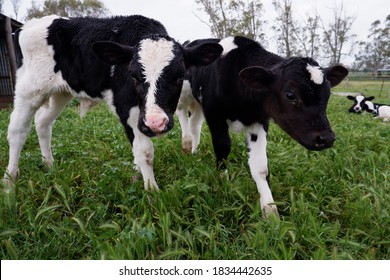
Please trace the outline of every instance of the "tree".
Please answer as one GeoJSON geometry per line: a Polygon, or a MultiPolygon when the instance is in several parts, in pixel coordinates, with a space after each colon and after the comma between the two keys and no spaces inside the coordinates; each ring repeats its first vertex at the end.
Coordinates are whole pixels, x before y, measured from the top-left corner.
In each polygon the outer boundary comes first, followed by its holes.
{"type": "Polygon", "coordinates": [[[313,13],[307,13],[304,22],[294,28],[295,37],[297,40],[297,55],[302,56],[317,58],[320,53],[320,44],[321,44],[319,31],[320,27],[319,23],[320,17],[315,11],[314,16],[310,15],[313,13]]]}
{"type": "Polygon", "coordinates": [[[348,42],[352,40],[355,35],[351,34],[351,28],[356,18],[356,15],[349,16],[348,17],[344,7],[343,2],[338,6],[336,5],[333,9],[333,21],[329,23],[327,27],[325,25],[322,21],[323,37],[323,41],[324,45],[325,53],[330,54],[326,57],[329,61],[330,65],[338,64],[341,62],[342,56],[347,55],[351,55],[352,49],[347,53],[343,52],[348,42]]]}
{"type": "Polygon", "coordinates": [[[359,43],[360,49],[356,56],[356,68],[363,70],[368,70],[374,72],[385,64],[390,64],[390,15],[388,15],[383,23],[379,20],[374,21],[369,29],[370,33],[368,37],[369,41],[363,41],[359,43]]]}
{"type": "Polygon", "coordinates": [[[288,58],[292,56],[296,53],[297,46],[296,45],[296,28],[295,23],[292,16],[292,0],[273,0],[272,5],[273,3],[276,13],[277,11],[277,16],[275,20],[275,23],[272,28],[276,33],[276,41],[278,49],[278,53],[283,55],[288,58]]]}
{"type": "Polygon", "coordinates": [[[212,35],[218,38],[224,38],[228,36],[237,35],[245,36],[257,40],[264,41],[264,33],[262,33],[262,27],[264,22],[261,19],[263,8],[261,1],[255,1],[234,0],[230,1],[218,0],[196,0],[196,3],[202,6],[202,8],[209,18],[209,23],[206,23],[210,28],[212,35]]]}
{"type": "Polygon", "coordinates": [[[21,0],[11,0],[11,4],[12,4],[15,15],[15,19],[18,20],[18,15],[21,3],[21,0]]]}
{"type": "Polygon", "coordinates": [[[26,19],[30,19],[36,17],[42,17],[42,16],[54,14],[65,17],[73,17],[86,16],[101,17],[107,15],[109,11],[108,10],[101,1],[97,0],[45,0],[42,8],[33,0],[31,8],[28,9],[26,19]]]}

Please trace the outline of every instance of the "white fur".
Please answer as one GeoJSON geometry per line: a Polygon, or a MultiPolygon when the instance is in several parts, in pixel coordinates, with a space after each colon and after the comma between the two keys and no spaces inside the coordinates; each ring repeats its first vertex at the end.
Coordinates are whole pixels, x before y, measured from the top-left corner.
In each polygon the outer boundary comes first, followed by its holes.
{"type": "Polygon", "coordinates": [[[134,107],[130,109],[129,115],[129,119],[127,121],[128,125],[133,129],[134,136],[134,140],[132,146],[133,147],[134,163],[138,171],[140,171],[143,177],[144,185],[145,190],[159,190],[154,176],[153,166],[154,154],[154,149],[153,144],[151,139],[140,132],[137,126],[140,112],[139,107],[134,107]]]}
{"type": "Polygon", "coordinates": [[[97,105],[98,103],[99,102],[91,99],[80,98],[80,118],[84,118],[89,110],[93,107],[97,105]]]}
{"type": "MultiPolygon", "coordinates": [[[[365,96],[359,95],[355,97],[356,102],[357,102],[355,106],[354,107],[355,112],[358,112],[362,110],[361,102],[363,101],[364,97],[365,96]]],[[[373,107],[373,104],[372,105],[373,107]]]]}
{"type": "Polygon", "coordinates": [[[23,64],[17,71],[17,82],[15,86],[15,90],[14,109],[11,115],[7,136],[10,148],[8,165],[4,179],[9,182],[17,178],[19,171],[18,164],[21,150],[25,142],[27,136],[31,128],[32,119],[37,111],[42,105],[46,104],[37,115],[38,124],[37,129],[38,134],[43,157],[45,162],[50,165],[52,164],[52,158],[50,148],[47,148],[51,140],[51,127],[54,120],[52,120],[55,115],[62,110],[62,104],[56,100],[48,101],[52,95],[61,94],[69,90],[68,84],[64,81],[60,72],[55,73],[53,70],[55,65],[53,48],[47,44],[48,27],[57,16],[49,16],[39,19],[35,19],[25,24],[19,38],[19,42],[24,55],[23,64]],[[47,123],[47,127],[43,128],[43,123],[47,123]]]}
{"type": "Polygon", "coordinates": [[[244,131],[246,128],[246,126],[242,123],[240,121],[236,121],[238,120],[232,122],[231,120],[227,120],[227,124],[228,124],[230,130],[236,133],[238,133],[244,131]]]}
{"type": "Polygon", "coordinates": [[[308,63],[306,68],[307,70],[310,74],[310,78],[314,83],[319,85],[323,83],[324,79],[324,74],[322,70],[321,70],[319,66],[313,66],[309,64],[308,63]]]}
{"type": "MultiPolygon", "coordinates": [[[[369,110],[375,111],[375,107],[374,103],[370,101],[366,101],[365,103],[367,106],[369,110]]],[[[358,104],[360,105],[360,100],[358,104]]]]}
{"type": "Polygon", "coordinates": [[[378,107],[377,115],[376,118],[382,118],[384,122],[385,121],[389,121],[390,119],[390,106],[385,105],[381,105],[383,106],[378,107]]]}
{"type": "Polygon", "coordinates": [[[52,127],[56,119],[61,113],[65,107],[72,99],[72,95],[66,92],[62,92],[51,96],[47,105],[42,107],[36,112],[35,117],[35,125],[36,131],[38,135],[39,143],[42,155],[43,162],[50,168],[53,164],[54,160],[52,154],[51,147],[52,127]]]}
{"type": "MultiPolygon", "coordinates": [[[[18,164],[21,150],[30,131],[33,119],[35,114],[35,123],[43,160],[46,165],[51,166],[53,163],[53,158],[51,150],[52,127],[55,120],[72,98],[73,95],[81,98],[81,108],[80,114],[83,116],[90,106],[85,106],[84,102],[89,102],[94,103],[100,99],[93,99],[84,92],[77,93],[71,89],[67,83],[62,77],[61,71],[55,72],[53,71],[55,64],[53,47],[47,44],[48,28],[58,16],[48,16],[40,19],[34,19],[28,22],[24,25],[20,34],[19,41],[23,54],[23,64],[17,71],[17,81],[15,88],[14,110],[11,114],[7,137],[9,144],[9,161],[4,177],[5,181],[7,185],[12,185],[12,181],[15,181],[18,176],[19,170],[18,164]]],[[[102,93],[107,103],[112,105],[112,92],[108,90],[102,93]]]]}
{"type": "Polygon", "coordinates": [[[268,164],[266,152],[267,140],[267,134],[262,124],[256,123],[246,128],[246,134],[249,152],[249,156],[248,163],[250,168],[251,174],[257,186],[258,191],[260,195],[260,204],[262,209],[265,216],[267,216],[271,213],[277,213],[277,207],[273,205],[274,201],[271,191],[266,178],[268,174],[268,164]],[[257,141],[251,141],[252,135],[257,135],[257,141]]]}
{"type": "Polygon", "coordinates": [[[157,89],[157,82],[160,77],[163,70],[166,66],[168,66],[174,57],[174,53],[173,50],[174,44],[172,41],[168,41],[164,39],[161,39],[157,41],[150,39],[146,39],[141,41],[139,53],[139,62],[143,67],[143,73],[145,77],[145,81],[149,83],[150,85],[148,92],[146,96],[145,114],[147,119],[149,114],[157,112],[165,114],[163,110],[155,102],[155,96],[157,89]]]}
{"type": "Polygon", "coordinates": [[[109,108],[111,112],[118,116],[116,111],[116,107],[114,106],[113,95],[113,91],[109,89],[110,90],[104,90],[106,91],[102,92],[103,99],[109,108]]]}
{"type": "Polygon", "coordinates": [[[195,99],[192,94],[191,86],[188,81],[184,81],[180,98],[178,104],[176,112],[182,131],[182,147],[183,151],[195,153],[200,142],[200,137],[201,127],[204,120],[203,112],[201,106],[195,99]],[[190,111],[192,116],[188,116],[190,111]]]}
{"type": "Polygon", "coordinates": [[[218,43],[223,47],[223,51],[221,55],[224,56],[228,54],[228,53],[234,49],[238,48],[238,47],[234,42],[234,37],[227,37],[223,39],[218,43]]]}

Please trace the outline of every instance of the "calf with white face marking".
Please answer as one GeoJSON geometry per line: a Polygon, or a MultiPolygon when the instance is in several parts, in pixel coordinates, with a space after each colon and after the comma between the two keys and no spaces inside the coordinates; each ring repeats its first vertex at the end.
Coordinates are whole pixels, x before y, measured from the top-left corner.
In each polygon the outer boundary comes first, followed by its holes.
{"type": "Polygon", "coordinates": [[[366,111],[374,114],[374,118],[382,118],[384,122],[385,121],[389,121],[390,119],[390,105],[376,103],[370,102],[375,98],[374,96],[366,97],[362,95],[353,96],[349,95],[346,97],[350,100],[353,100],[354,102],[350,109],[349,108],[349,112],[357,113],[361,113],[362,111],[366,111]]]}
{"type": "Polygon", "coordinates": [[[358,94],[360,95],[354,96],[349,95],[346,97],[350,100],[353,100],[354,102],[353,104],[348,111],[354,113],[360,113],[364,111],[371,112],[374,110],[374,107],[372,102],[367,102],[365,101],[370,101],[374,99],[374,97],[373,96],[369,97],[366,98],[365,96],[358,94]]]}
{"type": "Polygon", "coordinates": [[[163,25],[157,21],[141,16],[116,17],[104,19],[88,18],[75,18],[69,19],[56,16],[50,16],[29,21],[16,35],[16,50],[20,63],[17,73],[14,106],[8,130],[9,154],[9,163],[4,178],[8,185],[17,178],[19,171],[18,165],[21,149],[30,130],[33,118],[35,114],[35,125],[44,162],[50,167],[54,163],[51,148],[51,137],[54,121],[73,97],[85,98],[95,100],[104,100],[120,120],[132,145],[135,165],[143,175],[145,189],[158,188],[154,176],[153,168],[154,150],[150,137],[168,132],[173,126],[173,117],[181,91],[184,74],[189,67],[207,65],[220,55],[222,47],[215,43],[206,43],[191,47],[183,47],[168,35],[163,25]]]}
{"type": "MultiPolygon", "coordinates": [[[[229,126],[235,130],[242,130],[246,132],[249,155],[249,167],[260,194],[260,203],[265,215],[277,211],[268,182],[268,168],[266,150],[268,125],[269,119],[273,120],[294,139],[308,149],[313,150],[320,150],[331,147],[335,139],[335,135],[331,128],[326,115],[326,109],[330,93],[330,87],[337,85],[348,73],[347,69],[341,66],[335,66],[327,68],[321,68],[316,61],[310,58],[297,57],[286,59],[271,53],[262,48],[257,42],[243,37],[230,37],[222,40],[212,39],[193,41],[189,46],[207,42],[219,42],[224,48],[222,55],[212,65],[191,70],[190,79],[193,95],[202,106],[204,115],[211,133],[217,163],[220,167],[230,154],[231,142],[228,131],[229,126]]],[[[192,135],[191,150],[196,151],[199,135],[192,135]]]]}

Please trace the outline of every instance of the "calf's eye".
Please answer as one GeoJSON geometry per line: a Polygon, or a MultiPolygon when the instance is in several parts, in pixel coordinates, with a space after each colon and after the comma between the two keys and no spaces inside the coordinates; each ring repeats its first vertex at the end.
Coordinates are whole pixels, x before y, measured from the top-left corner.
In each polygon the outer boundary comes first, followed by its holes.
{"type": "Polygon", "coordinates": [[[286,91],[285,94],[285,99],[289,102],[293,102],[297,101],[297,97],[296,96],[293,92],[289,91],[286,91]]]}

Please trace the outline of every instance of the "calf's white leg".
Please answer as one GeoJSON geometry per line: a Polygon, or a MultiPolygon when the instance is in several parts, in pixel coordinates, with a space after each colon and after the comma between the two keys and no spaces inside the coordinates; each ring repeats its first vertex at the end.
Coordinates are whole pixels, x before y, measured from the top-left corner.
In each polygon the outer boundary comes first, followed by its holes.
{"type": "MultiPolygon", "coordinates": [[[[9,145],[9,160],[7,169],[4,176],[4,179],[7,185],[12,184],[12,181],[16,181],[18,176],[19,170],[18,164],[21,150],[26,140],[27,136],[30,131],[32,123],[32,119],[39,106],[33,106],[31,101],[27,98],[23,98],[16,96],[14,103],[14,109],[10,117],[10,122],[8,128],[8,133],[7,137],[9,145]]],[[[38,102],[37,98],[35,98],[35,105],[41,104],[45,101],[42,99],[38,102]]]]}
{"type": "Polygon", "coordinates": [[[182,150],[187,153],[191,151],[192,149],[192,142],[190,133],[189,129],[188,118],[188,104],[186,104],[182,94],[181,96],[177,107],[176,114],[178,118],[182,132],[182,150]]]}
{"type": "Polygon", "coordinates": [[[132,145],[134,160],[137,170],[141,172],[143,178],[145,190],[159,190],[154,175],[153,167],[154,153],[154,149],[153,144],[151,139],[140,132],[137,126],[140,112],[138,107],[133,107],[130,111],[129,118],[127,122],[132,129],[134,134],[134,139],[132,145]]]}
{"type": "Polygon", "coordinates": [[[182,148],[184,152],[190,152],[195,153],[198,146],[200,142],[200,132],[201,128],[204,118],[202,108],[195,98],[193,97],[191,87],[188,81],[184,81],[182,90],[180,98],[178,104],[176,112],[181,127],[182,133],[182,148]],[[189,111],[191,115],[189,117],[189,111]]]}
{"type": "Polygon", "coordinates": [[[204,117],[201,105],[193,98],[193,100],[190,104],[190,109],[191,115],[189,119],[189,126],[192,143],[192,148],[191,153],[195,153],[200,142],[200,136],[202,124],[204,120],[204,117]]]}
{"type": "Polygon", "coordinates": [[[60,114],[68,103],[71,101],[72,97],[71,93],[64,92],[60,92],[52,95],[47,103],[38,110],[35,115],[35,126],[39,141],[42,157],[43,162],[50,168],[53,164],[53,159],[51,147],[52,127],[56,119],[60,114]]]}
{"type": "Polygon", "coordinates": [[[260,203],[264,216],[269,216],[269,214],[274,213],[278,215],[277,207],[273,205],[274,201],[267,179],[268,173],[268,165],[266,152],[267,138],[267,133],[264,128],[261,124],[257,123],[249,127],[246,132],[249,153],[249,157],[248,162],[250,168],[251,174],[253,178],[256,183],[260,196],[260,203]]]}

